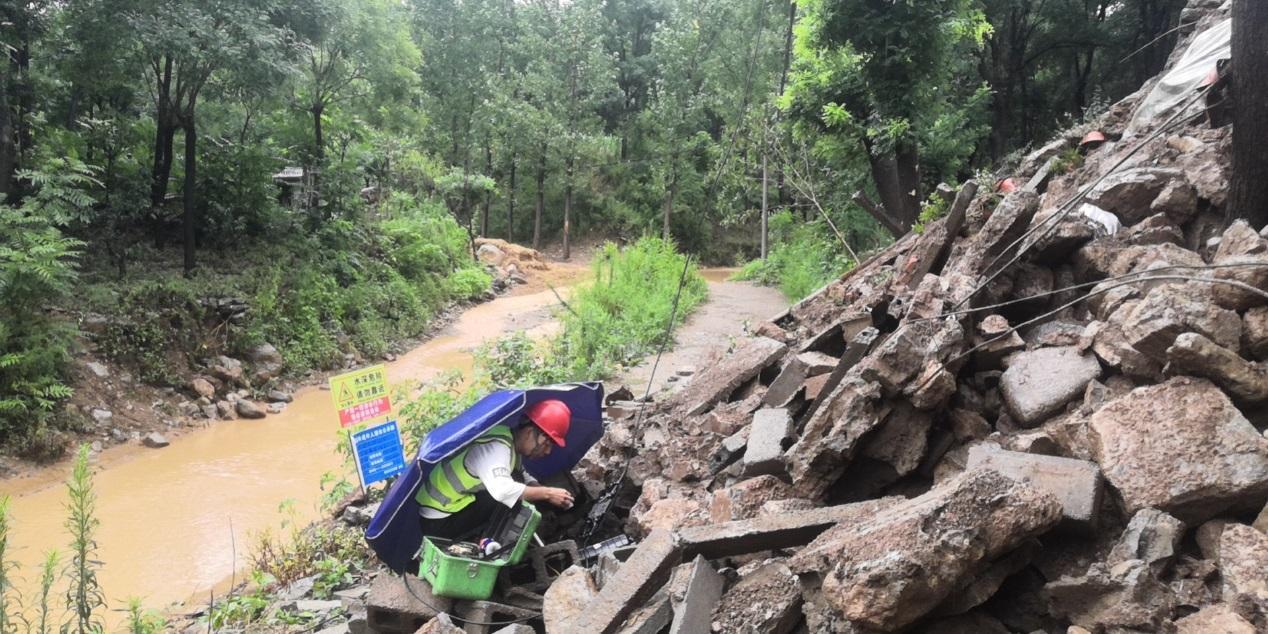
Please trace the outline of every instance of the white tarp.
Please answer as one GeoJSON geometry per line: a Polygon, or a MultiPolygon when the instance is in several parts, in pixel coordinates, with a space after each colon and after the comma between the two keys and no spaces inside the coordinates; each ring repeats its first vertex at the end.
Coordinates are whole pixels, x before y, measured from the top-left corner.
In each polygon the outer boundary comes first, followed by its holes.
{"type": "Polygon", "coordinates": [[[1135,134],[1138,130],[1172,114],[1174,110],[1191,100],[1202,82],[1215,69],[1218,60],[1230,58],[1231,19],[1225,19],[1196,35],[1182,57],[1175,65],[1156,85],[1138,107],[1126,132],[1128,136],[1135,134]]]}

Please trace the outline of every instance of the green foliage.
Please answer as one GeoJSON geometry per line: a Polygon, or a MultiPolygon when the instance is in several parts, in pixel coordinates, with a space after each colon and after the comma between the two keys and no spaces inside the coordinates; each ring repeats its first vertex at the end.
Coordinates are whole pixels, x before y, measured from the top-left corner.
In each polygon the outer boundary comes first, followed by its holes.
{"type": "Polygon", "coordinates": [[[492,278],[488,273],[481,269],[473,268],[465,268],[455,272],[447,279],[448,295],[453,299],[462,301],[476,299],[491,288],[492,278]]]}
{"type": "Polygon", "coordinates": [[[1085,159],[1084,155],[1080,152],[1078,147],[1070,147],[1061,153],[1058,157],[1056,162],[1053,166],[1053,175],[1062,175],[1078,169],[1083,165],[1085,159]]]}
{"type": "Polygon", "coordinates": [[[766,260],[755,260],[747,264],[736,274],[735,279],[752,281],[765,285],[778,287],[791,301],[797,301],[807,296],[838,277],[855,265],[842,251],[841,247],[819,223],[802,223],[788,211],[772,216],[770,223],[773,245],[766,260]]]}
{"type": "Polygon", "coordinates": [[[34,631],[41,633],[51,631],[52,605],[52,594],[54,586],[58,578],[60,564],[60,552],[54,549],[46,553],[45,559],[41,562],[39,584],[39,598],[34,626],[34,631]]]}
{"type": "Polygon", "coordinates": [[[18,566],[12,561],[9,555],[10,520],[9,509],[10,498],[6,496],[0,496],[0,632],[7,632],[16,631],[16,623],[18,602],[13,589],[13,581],[12,576],[18,566]]]}
{"type": "Polygon", "coordinates": [[[936,220],[942,217],[948,212],[950,203],[939,195],[934,194],[922,205],[920,215],[918,221],[912,228],[914,232],[919,234],[924,232],[927,224],[936,220]]]}
{"type": "Polygon", "coordinates": [[[253,571],[251,583],[253,591],[249,593],[235,594],[211,606],[208,614],[204,618],[212,630],[248,626],[258,621],[270,604],[270,597],[266,590],[274,582],[268,575],[259,571],[253,571]]]}
{"type": "Polygon", "coordinates": [[[144,609],[141,599],[134,597],[128,599],[126,611],[127,615],[126,627],[129,634],[157,634],[164,631],[167,626],[166,619],[156,611],[144,609]]]}
{"type": "Polygon", "coordinates": [[[56,226],[54,217],[68,215],[78,197],[86,194],[41,171],[26,175],[47,185],[18,208],[0,205],[0,439],[19,448],[31,448],[36,440],[47,434],[55,407],[71,395],[71,390],[64,382],[68,347],[74,335],[74,328],[63,319],[51,315],[46,308],[66,298],[76,275],[76,260],[83,243],[65,236],[56,226]]]}
{"type": "Polygon", "coordinates": [[[85,444],[79,448],[67,486],[68,495],[66,528],[71,537],[70,558],[63,574],[70,581],[65,598],[71,619],[62,627],[63,631],[84,634],[100,632],[104,629],[99,610],[105,606],[105,597],[99,585],[97,575],[102,565],[97,556],[96,534],[101,522],[96,517],[96,494],[93,489],[92,469],[89,463],[89,447],[85,444]]]}

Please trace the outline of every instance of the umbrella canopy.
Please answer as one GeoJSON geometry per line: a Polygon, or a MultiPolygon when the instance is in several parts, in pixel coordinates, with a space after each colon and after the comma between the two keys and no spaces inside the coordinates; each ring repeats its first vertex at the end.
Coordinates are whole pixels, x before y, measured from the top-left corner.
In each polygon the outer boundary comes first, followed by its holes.
{"type": "Polygon", "coordinates": [[[434,466],[455,454],[496,425],[518,426],[526,409],[543,400],[558,399],[568,405],[572,415],[565,447],[556,447],[546,458],[524,461],[525,470],[537,478],[544,478],[572,468],[603,434],[602,414],[603,386],[598,381],[548,386],[523,390],[500,390],[490,394],[453,419],[430,432],[421,444],[416,458],[391,486],[383,502],[367,528],[366,539],[384,563],[400,573],[410,564],[422,541],[418,503],[414,500],[419,487],[434,466]]]}

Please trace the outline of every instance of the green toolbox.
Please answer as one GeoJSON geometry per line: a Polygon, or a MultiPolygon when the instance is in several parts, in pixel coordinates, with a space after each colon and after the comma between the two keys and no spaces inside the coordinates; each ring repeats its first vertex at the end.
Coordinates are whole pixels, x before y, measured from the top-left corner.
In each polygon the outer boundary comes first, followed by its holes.
{"type": "Polygon", "coordinates": [[[429,582],[435,595],[459,599],[484,600],[490,598],[499,572],[504,566],[521,563],[542,516],[531,504],[524,502],[494,524],[489,537],[481,540],[481,544],[454,542],[438,538],[424,537],[421,551],[419,576],[429,582]],[[489,542],[507,544],[487,553],[482,552],[489,542]]]}

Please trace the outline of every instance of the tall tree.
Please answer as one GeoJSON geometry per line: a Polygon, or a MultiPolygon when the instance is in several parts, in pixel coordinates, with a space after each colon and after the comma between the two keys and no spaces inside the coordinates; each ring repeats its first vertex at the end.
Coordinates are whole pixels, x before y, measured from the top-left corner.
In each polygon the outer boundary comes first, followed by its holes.
{"type": "Polygon", "coordinates": [[[839,136],[863,156],[881,206],[868,206],[878,220],[896,235],[902,235],[917,221],[922,197],[922,145],[939,118],[951,115],[958,109],[969,110],[978,91],[960,92],[965,66],[957,48],[977,45],[989,29],[970,0],[890,1],[882,0],[810,0],[799,37],[789,102],[790,112],[800,125],[839,136]]]}
{"type": "MultiPolygon", "coordinates": [[[[215,73],[262,66],[283,67],[284,33],[270,22],[270,16],[259,3],[248,0],[219,0],[211,2],[168,1],[136,15],[132,21],[154,75],[157,104],[156,117],[161,127],[170,125],[169,135],[178,127],[184,134],[182,229],[183,266],[187,274],[195,268],[195,252],[197,216],[198,100],[215,73]]],[[[165,159],[168,170],[172,159],[170,147],[171,139],[167,137],[156,142],[156,162],[161,144],[168,143],[165,159]]],[[[156,169],[155,179],[166,178],[156,169]]]]}
{"type": "Polygon", "coordinates": [[[1233,169],[1228,203],[1230,217],[1245,218],[1258,229],[1268,225],[1268,84],[1264,79],[1268,74],[1268,4],[1260,0],[1234,0],[1232,7],[1232,78],[1234,101],[1232,143],[1233,169]]]}

